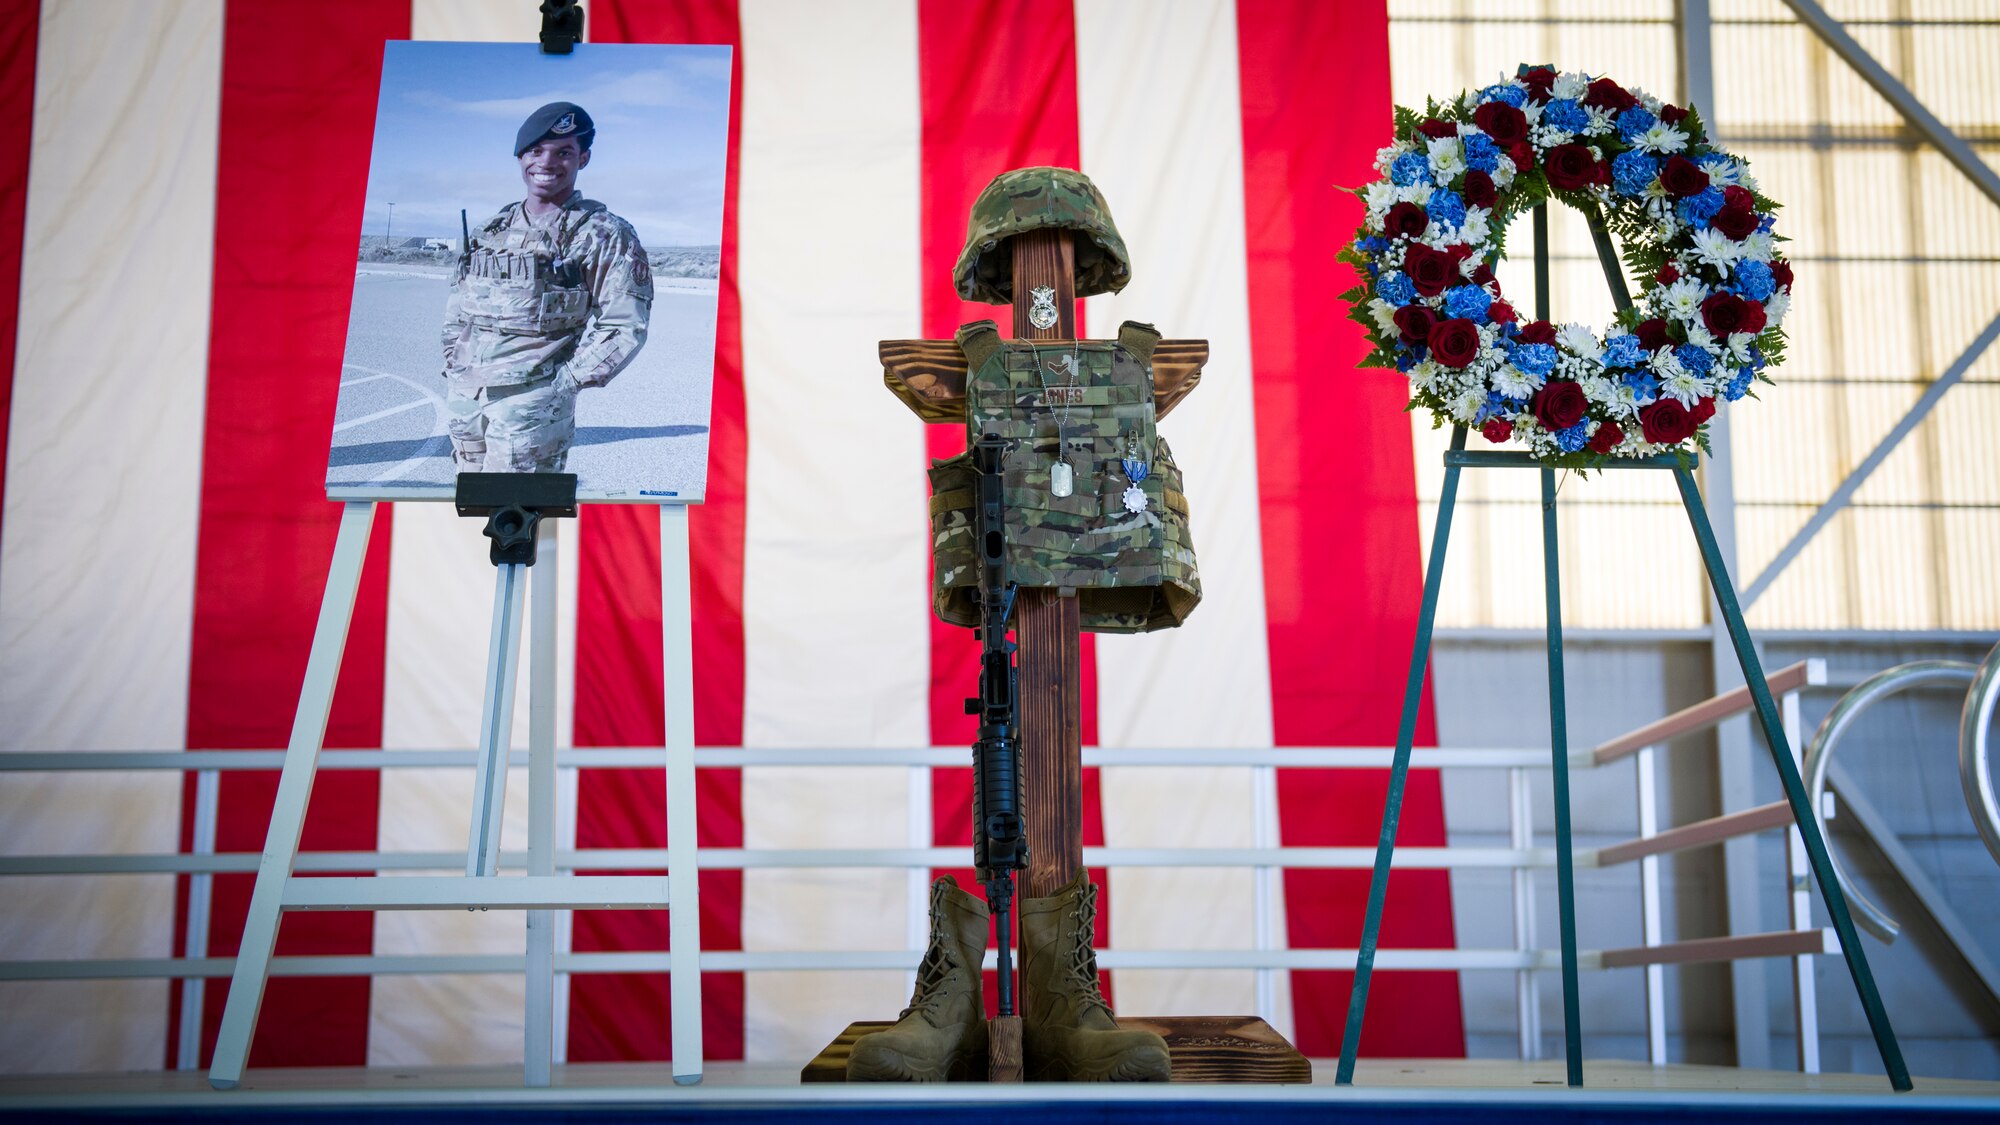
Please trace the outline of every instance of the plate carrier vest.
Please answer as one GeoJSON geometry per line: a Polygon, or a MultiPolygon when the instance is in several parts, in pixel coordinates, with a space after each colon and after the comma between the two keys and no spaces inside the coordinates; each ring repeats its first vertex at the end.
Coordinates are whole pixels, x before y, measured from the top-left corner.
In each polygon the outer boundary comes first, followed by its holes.
{"type": "MultiPolygon", "coordinates": [[[[1098,632],[1132,633],[1179,626],[1200,600],[1200,587],[1181,475],[1156,427],[1152,355],[1160,334],[1149,325],[1127,321],[1114,341],[1078,341],[1076,389],[1045,365],[1072,357],[1072,345],[1002,340],[993,320],[962,326],[956,338],[967,360],[966,405],[969,441],[991,431],[1011,442],[1004,474],[1008,560],[1013,580],[1021,587],[1074,588],[1082,629],[1098,632]],[[1050,398],[1065,399],[1075,492],[1063,498],[1051,493],[1051,468],[1059,454],[1058,421],[1064,409],[1050,398]],[[1138,485],[1147,499],[1143,511],[1130,512],[1122,498],[1131,481],[1122,462],[1129,457],[1148,466],[1138,485]]],[[[978,557],[974,534],[975,473],[969,453],[933,463],[930,508],[934,555],[933,609],[947,622],[970,627],[978,625],[978,557]]]]}
{"type": "Polygon", "coordinates": [[[540,246],[514,248],[505,244],[519,203],[511,206],[479,229],[462,268],[460,310],[468,323],[480,329],[518,335],[553,336],[582,330],[588,319],[591,295],[585,286],[579,264],[566,255],[569,243],[593,212],[606,210],[601,202],[585,201],[561,212],[552,241],[544,234],[540,246]],[[505,240],[496,245],[484,240],[496,234],[505,240]]]}

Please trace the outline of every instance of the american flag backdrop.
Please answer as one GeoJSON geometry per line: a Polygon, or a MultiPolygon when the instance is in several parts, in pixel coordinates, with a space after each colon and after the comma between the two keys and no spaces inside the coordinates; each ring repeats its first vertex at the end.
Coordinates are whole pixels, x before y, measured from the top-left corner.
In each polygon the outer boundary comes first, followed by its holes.
{"type": "MultiPolygon", "coordinates": [[[[1103,337],[1127,317],[1211,343],[1203,385],[1163,425],[1185,470],[1207,601],[1180,631],[1085,639],[1084,742],[1109,748],[1392,744],[1421,582],[1412,440],[1399,376],[1353,369],[1364,342],[1335,299],[1350,277],[1332,258],[1360,215],[1340,186],[1367,182],[1391,115],[1385,0],[589,0],[592,41],[731,44],[736,56],[707,502],[692,512],[696,743],[722,747],[901,747],[969,744],[974,644],[929,615],[925,466],[962,448],[962,428],[922,425],[883,389],[874,346],[1007,312],[959,302],[948,279],[974,195],[998,171],[1033,163],[1081,167],[1105,193],[1132,252],[1132,285],[1083,303],[1082,330],[1103,337]]],[[[17,159],[0,166],[0,365],[5,504],[0,517],[0,750],[273,748],[289,731],[339,516],[321,491],[345,333],[384,39],[529,41],[539,27],[533,0],[0,0],[0,102],[17,122],[17,159]]],[[[378,515],[328,734],[329,747],[437,748],[475,743],[492,579],[478,527],[441,504],[400,503],[378,515]]],[[[603,504],[564,524],[562,745],[658,746],[663,738],[657,512],[603,504]]],[[[520,1058],[522,986],[516,977],[274,979],[251,1057],[252,1065],[502,1063],[520,1058]]],[[[187,881],[164,876],[5,879],[0,938],[12,958],[231,956],[252,877],[217,878],[208,949],[183,949],[187,881]]],[[[705,769],[698,784],[704,847],[905,847],[912,779],[903,768],[705,769]]],[[[702,876],[705,949],[902,949],[910,884],[901,871],[751,870],[702,876]]],[[[178,997],[164,980],[0,984],[0,1067],[10,1070],[154,1069],[176,1057],[178,997]]],[[[191,845],[192,784],[170,775],[15,775],[0,786],[0,845],[7,854],[183,851],[191,845]]],[[[891,1017],[907,996],[903,972],[708,974],[704,1037],[709,1058],[804,1061],[850,1020],[891,1017]]],[[[1106,767],[1087,780],[1086,844],[1250,846],[1250,769],[1106,767]]],[[[308,850],[449,849],[462,846],[472,783],[464,771],[323,772],[304,836],[308,850]]],[[[1247,947],[1254,913],[1247,869],[1111,869],[1100,942],[1133,950],[1247,947]]],[[[519,952],[520,914],[294,914],[278,942],[282,954],[519,952]]],[[[569,988],[564,1051],[571,1061],[662,1059],[670,1052],[665,975],[578,975],[569,988]]],[[[1371,1055],[1457,1055],[1465,1049],[1456,976],[1392,971],[1376,977],[1365,1047],[1371,1055]]],[[[1387,775],[1279,770],[1282,843],[1372,844],[1387,775]]],[[[564,797],[579,848],[665,846],[659,773],[589,769],[564,797]]],[[[1355,946],[1368,873],[1288,871],[1279,933],[1297,949],[1355,946]]],[[[1236,1014],[1255,1006],[1250,971],[1120,970],[1110,983],[1121,1012],[1236,1014]]],[[[1309,1056],[1337,1053],[1349,974],[1300,971],[1281,988],[1278,1017],[1309,1056]]],[[[1392,884],[1384,946],[1451,946],[1454,932],[1445,873],[1404,870],[1392,884]]],[[[218,851],[260,851],[276,774],[223,776],[218,851]]],[[[664,949],[663,914],[578,913],[576,950],[664,949]]],[[[967,843],[969,770],[936,770],[929,789],[935,843],[967,843]]],[[[1400,841],[1445,842],[1436,775],[1414,774],[1400,841]]],[[[208,985],[205,1037],[211,1045],[227,981],[208,985]]],[[[508,804],[510,841],[522,839],[527,804],[518,785],[508,804]]]]}

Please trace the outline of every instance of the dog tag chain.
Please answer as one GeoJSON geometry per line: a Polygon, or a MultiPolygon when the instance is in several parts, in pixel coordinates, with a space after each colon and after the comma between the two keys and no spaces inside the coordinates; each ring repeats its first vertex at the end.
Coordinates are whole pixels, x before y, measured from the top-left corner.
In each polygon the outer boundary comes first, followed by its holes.
{"type": "Polygon", "coordinates": [[[1050,493],[1057,498],[1067,498],[1075,493],[1075,472],[1069,461],[1070,446],[1066,421],[1074,404],[1081,398],[1079,364],[1073,341],[1071,354],[1043,364],[1038,349],[1031,347],[1031,352],[1043,390],[1043,402],[1050,405],[1056,418],[1058,442],[1056,456],[1050,468],[1050,493]],[[1052,372],[1060,373],[1067,369],[1067,384],[1051,385],[1048,378],[1052,372]]]}

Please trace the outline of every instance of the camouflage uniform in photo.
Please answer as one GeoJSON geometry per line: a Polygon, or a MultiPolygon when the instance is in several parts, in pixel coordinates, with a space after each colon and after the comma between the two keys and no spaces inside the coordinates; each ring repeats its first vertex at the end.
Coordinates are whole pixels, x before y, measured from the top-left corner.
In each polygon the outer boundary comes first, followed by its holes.
{"type": "MultiPolygon", "coordinates": [[[[1008,561],[1019,586],[1075,589],[1082,629],[1131,634],[1180,625],[1202,596],[1181,475],[1166,441],[1157,434],[1152,354],[1161,335],[1150,325],[1127,321],[1114,341],[1042,342],[1001,339],[994,321],[981,321],[961,327],[956,338],[967,360],[966,409],[969,441],[989,432],[1010,440],[1004,475],[1008,561]],[[1057,497],[1051,489],[1051,471],[1060,453],[1059,420],[1075,477],[1072,495],[1057,497]],[[1146,499],[1141,511],[1128,511],[1123,496],[1135,482],[1146,499]],[[1126,459],[1147,467],[1142,480],[1127,476],[1126,459]],[[1075,358],[1075,390],[1067,369],[1051,370],[1075,358]]],[[[1007,173],[988,186],[974,206],[966,248],[955,272],[961,296],[993,303],[1012,300],[1010,237],[1029,230],[1055,228],[1074,230],[1077,296],[1119,290],[1130,277],[1126,252],[1101,194],[1080,172],[1032,167],[1007,173]]],[[[935,462],[930,472],[934,610],[947,622],[970,627],[979,624],[979,571],[973,508],[976,474],[967,454],[935,462]]]]}
{"type": "Polygon", "coordinates": [[[627,365],[645,342],[654,292],[648,259],[633,228],[603,205],[577,193],[549,220],[532,221],[519,201],[509,205],[475,229],[454,277],[442,334],[448,424],[458,470],[499,472],[562,471],[575,429],[575,399],[580,388],[605,384],[627,365]]]}

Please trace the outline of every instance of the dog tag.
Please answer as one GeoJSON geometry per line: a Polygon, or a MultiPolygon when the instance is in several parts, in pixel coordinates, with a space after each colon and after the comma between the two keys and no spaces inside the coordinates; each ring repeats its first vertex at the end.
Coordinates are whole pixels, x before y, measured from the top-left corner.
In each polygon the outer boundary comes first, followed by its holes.
{"type": "Polygon", "coordinates": [[[1074,483],[1072,467],[1064,460],[1056,460],[1051,467],[1051,494],[1059,499],[1073,494],[1074,483]]]}

